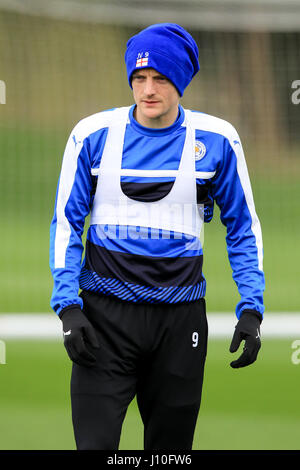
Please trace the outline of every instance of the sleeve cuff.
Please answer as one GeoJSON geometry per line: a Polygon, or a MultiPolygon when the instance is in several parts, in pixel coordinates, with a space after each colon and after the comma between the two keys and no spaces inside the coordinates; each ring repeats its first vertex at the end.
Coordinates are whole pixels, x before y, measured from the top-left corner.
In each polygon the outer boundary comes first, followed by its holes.
{"type": "Polygon", "coordinates": [[[69,305],[60,310],[60,312],[58,314],[59,318],[61,319],[64,313],[68,310],[76,309],[80,309],[81,311],[81,305],[79,304],[73,304],[69,305]]]}
{"type": "Polygon", "coordinates": [[[244,314],[246,313],[249,314],[256,316],[259,320],[261,324],[263,317],[261,313],[255,310],[251,309],[246,309],[244,310],[243,310],[240,316],[240,317],[244,314]]]}

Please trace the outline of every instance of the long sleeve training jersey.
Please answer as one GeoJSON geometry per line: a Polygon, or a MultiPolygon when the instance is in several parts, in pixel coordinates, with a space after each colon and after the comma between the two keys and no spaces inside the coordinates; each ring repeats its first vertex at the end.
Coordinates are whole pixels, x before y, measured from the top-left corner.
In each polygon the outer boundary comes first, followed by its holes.
{"type": "MultiPolygon", "coordinates": [[[[143,226],[118,225],[113,227],[100,224],[91,224],[88,229],[85,250],[82,241],[86,217],[90,214],[94,202],[98,179],[98,174],[110,124],[119,108],[100,112],[81,120],[71,132],[65,150],[57,189],[54,212],[50,230],[50,266],[54,281],[51,306],[58,315],[66,307],[73,305],[83,306],[78,290],[82,289],[136,303],[180,303],[193,301],[205,296],[206,282],[202,269],[203,261],[203,248],[200,237],[143,226]]],[[[228,255],[233,274],[241,299],[236,308],[237,318],[246,308],[264,314],[263,296],[264,285],[262,237],[260,223],[255,210],[251,187],[241,141],[235,128],[228,122],[216,117],[193,111],[196,122],[195,137],[195,179],[197,202],[203,209],[204,223],[212,220],[214,203],[220,208],[221,220],[227,230],[226,240],[228,255]]],[[[132,200],[150,203],[164,198],[172,190],[181,158],[186,136],[185,116],[187,111],[180,106],[177,119],[172,126],[161,129],[152,129],[141,126],[133,117],[134,104],[129,110],[124,137],[121,169],[133,170],[130,176],[121,173],[120,186],[123,193],[132,200]]]]}

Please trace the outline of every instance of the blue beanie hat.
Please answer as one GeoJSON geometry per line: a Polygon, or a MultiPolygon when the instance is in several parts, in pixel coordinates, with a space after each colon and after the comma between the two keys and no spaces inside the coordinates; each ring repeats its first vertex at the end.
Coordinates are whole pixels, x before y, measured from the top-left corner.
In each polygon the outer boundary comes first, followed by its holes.
{"type": "Polygon", "coordinates": [[[125,55],[125,60],[129,85],[132,88],[131,80],[132,74],[136,69],[147,68],[152,68],[168,78],[174,84],[181,97],[185,89],[199,70],[200,68],[198,58],[198,48],[192,36],[183,28],[176,24],[166,23],[152,25],[143,30],[128,40],[125,55]]]}

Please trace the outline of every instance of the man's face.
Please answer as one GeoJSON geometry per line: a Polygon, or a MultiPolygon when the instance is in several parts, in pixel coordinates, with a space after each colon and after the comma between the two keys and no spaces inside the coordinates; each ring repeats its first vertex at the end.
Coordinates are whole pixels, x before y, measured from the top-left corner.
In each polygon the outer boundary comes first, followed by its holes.
{"type": "Polygon", "coordinates": [[[178,114],[178,108],[180,97],[178,91],[174,86],[165,76],[160,74],[155,69],[149,68],[137,70],[133,73],[132,80],[133,97],[137,106],[135,112],[135,119],[141,124],[146,127],[157,128],[168,127],[174,123],[178,114]]]}

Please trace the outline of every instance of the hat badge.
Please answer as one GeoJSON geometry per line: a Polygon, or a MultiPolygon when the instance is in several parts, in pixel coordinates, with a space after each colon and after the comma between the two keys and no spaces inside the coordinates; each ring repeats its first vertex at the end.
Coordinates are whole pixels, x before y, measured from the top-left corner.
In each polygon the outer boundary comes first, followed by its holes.
{"type": "Polygon", "coordinates": [[[144,52],[146,53],[141,52],[143,53],[138,53],[138,55],[136,61],[136,67],[140,67],[147,66],[148,64],[149,52],[144,52]],[[144,58],[143,56],[144,54],[144,58]]]}

